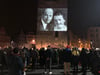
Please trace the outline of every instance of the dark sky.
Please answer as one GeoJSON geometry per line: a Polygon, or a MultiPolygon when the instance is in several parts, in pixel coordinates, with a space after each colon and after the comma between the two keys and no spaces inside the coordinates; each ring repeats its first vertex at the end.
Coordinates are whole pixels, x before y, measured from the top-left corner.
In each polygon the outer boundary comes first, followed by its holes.
{"type": "Polygon", "coordinates": [[[69,15],[68,13],[69,18],[67,19],[69,19],[68,24],[69,22],[69,28],[72,30],[78,35],[82,36],[83,33],[83,35],[87,33],[86,32],[88,28],[89,27],[95,25],[100,25],[100,0],[69,0],[68,7],[69,5],[68,9],[69,7],[69,15]]]}
{"type": "Polygon", "coordinates": [[[37,28],[33,27],[37,24],[35,24],[36,22],[37,6],[37,0],[0,0],[0,13],[1,11],[0,18],[0,26],[3,27],[1,26],[5,27],[9,35],[14,36],[12,35],[16,35],[22,28],[25,32],[32,31],[33,31],[37,28]]]}
{"type": "MultiPolygon", "coordinates": [[[[37,17],[36,19],[37,11],[37,1],[39,0],[0,0],[0,26],[2,26],[6,27],[6,29],[9,35],[13,36],[13,35],[18,33],[20,29],[22,29],[26,32],[33,31],[35,31],[36,27],[36,21],[37,17]]],[[[88,27],[94,25],[100,25],[100,0],[68,0],[68,23],[69,29],[70,29],[75,33],[78,35],[83,34],[85,34],[88,27]]]]}

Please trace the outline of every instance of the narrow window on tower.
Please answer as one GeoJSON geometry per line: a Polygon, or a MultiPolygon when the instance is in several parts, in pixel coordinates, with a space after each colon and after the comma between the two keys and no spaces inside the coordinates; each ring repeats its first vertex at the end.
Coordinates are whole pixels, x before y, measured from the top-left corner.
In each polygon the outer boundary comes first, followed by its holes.
{"type": "Polygon", "coordinates": [[[57,30],[55,33],[55,37],[59,37],[59,32],[57,30]]]}

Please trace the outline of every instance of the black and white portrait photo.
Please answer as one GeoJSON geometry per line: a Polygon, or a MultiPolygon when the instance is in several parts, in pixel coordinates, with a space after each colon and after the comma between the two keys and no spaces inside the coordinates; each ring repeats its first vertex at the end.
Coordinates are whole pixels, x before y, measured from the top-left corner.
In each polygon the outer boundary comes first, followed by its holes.
{"type": "Polygon", "coordinates": [[[67,8],[39,8],[38,11],[38,15],[37,28],[38,31],[67,31],[68,30],[67,23],[67,8]]]}

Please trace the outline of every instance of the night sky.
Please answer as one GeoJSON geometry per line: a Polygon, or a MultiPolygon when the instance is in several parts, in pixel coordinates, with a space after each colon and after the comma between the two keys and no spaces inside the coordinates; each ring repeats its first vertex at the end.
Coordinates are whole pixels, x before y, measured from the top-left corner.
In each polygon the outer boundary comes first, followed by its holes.
{"type": "MultiPolygon", "coordinates": [[[[5,27],[7,32],[8,32],[8,35],[13,36],[16,34],[22,29],[26,32],[32,31],[36,31],[36,23],[37,17],[36,19],[37,11],[37,2],[39,1],[35,0],[0,0],[0,27],[5,27]]],[[[98,25],[100,25],[100,0],[69,0],[68,3],[68,25],[69,29],[70,29],[76,34],[80,36],[82,36],[82,34],[86,34],[86,30],[87,30],[89,26],[98,25]]]]}
{"type": "Polygon", "coordinates": [[[1,11],[0,18],[0,24],[1,28],[2,26],[6,28],[6,30],[8,33],[8,35],[13,36],[17,35],[22,28],[24,32],[25,30],[25,33],[31,31],[35,31],[36,27],[36,21],[37,17],[36,19],[37,11],[37,0],[0,0],[0,10],[1,8],[0,13],[1,11]]]}
{"type": "Polygon", "coordinates": [[[100,0],[69,0],[69,5],[68,3],[69,8],[68,6],[69,10],[69,13],[68,11],[69,14],[68,13],[69,18],[68,24],[69,22],[69,27],[72,31],[73,29],[73,32],[82,37],[84,37],[81,35],[86,35],[86,34],[88,27],[98,25],[100,25],[100,0]]]}

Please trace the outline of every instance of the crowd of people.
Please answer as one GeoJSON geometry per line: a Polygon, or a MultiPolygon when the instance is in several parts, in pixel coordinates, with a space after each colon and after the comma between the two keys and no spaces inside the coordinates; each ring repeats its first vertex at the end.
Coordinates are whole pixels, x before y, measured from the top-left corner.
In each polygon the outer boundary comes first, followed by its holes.
{"type": "Polygon", "coordinates": [[[21,49],[19,48],[11,48],[11,47],[3,49],[0,49],[0,68],[2,71],[4,66],[5,68],[5,65],[8,69],[8,75],[23,75],[24,71],[28,70],[30,68],[33,72],[33,70],[37,69],[37,65],[38,65],[42,68],[44,68],[44,73],[50,72],[48,73],[51,74],[53,73],[51,71],[52,65],[58,65],[58,67],[61,67],[62,66],[64,70],[64,75],[70,75],[70,71],[72,67],[73,71],[73,75],[74,74],[78,75],[77,74],[79,70],[79,66],[82,66],[81,71],[83,75],[87,75],[86,74],[87,69],[89,69],[95,74],[93,75],[98,75],[99,73],[100,67],[99,69],[100,64],[99,66],[100,59],[99,61],[100,57],[99,56],[100,51],[99,50],[97,51],[93,49],[88,50],[84,48],[83,47],[81,51],[79,50],[77,49],[79,48],[73,47],[75,48],[70,48],[70,46],[66,46],[68,47],[62,49],[56,48],[52,48],[49,46],[48,45],[47,49],[43,48],[41,48],[38,50],[35,46],[31,48],[30,49],[26,48],[25,47],[21,49]]]}

